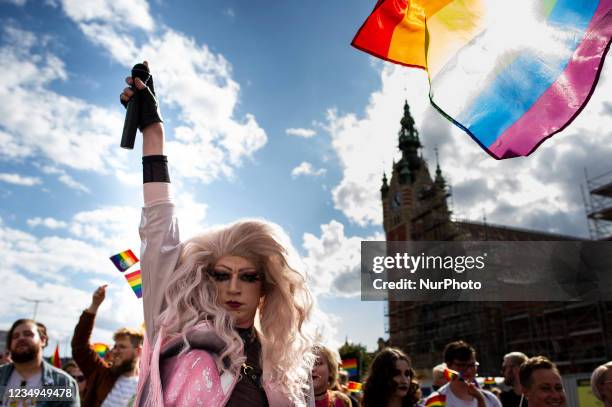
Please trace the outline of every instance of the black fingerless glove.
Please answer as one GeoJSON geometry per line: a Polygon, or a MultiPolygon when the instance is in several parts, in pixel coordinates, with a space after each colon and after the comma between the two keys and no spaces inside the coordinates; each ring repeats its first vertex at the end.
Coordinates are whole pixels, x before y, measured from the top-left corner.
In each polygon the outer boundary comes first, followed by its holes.
{"type": "MultiPolygon", "coordinates": [[[[133,98],[137,99],[140,107],[138,123],[138,127],[141,131],[149,125],[155,123],[162,123],[163,121],[159,108],[158,102],[155,94],[153,78],[150,74],[145,82],[146,87],[140,91],[134,84],[131,88],[135,93],[133,98]]],[[[127,103],[121,99],[123,106],[127,108],[127,103]]]]}
{"type": "Polygon", "coordinates": [[[149,125],[155,123],[159,123],[163,122],[159,109],[158,102],[155,93],[153,79],[152,75],[150,75],[146,83],[147,87],[139,91],[141,102],[140,120],[139,121],[138,126],[141,131],[149,125]]]}
{"type": "Polygon", "coordinates": [[[143,183],[155,182],[159,182],[170,183],[167,161],[167,157],[164,155],[151,155],[149,156],[145,156],[142,158],[143,168],[143,183]]]}

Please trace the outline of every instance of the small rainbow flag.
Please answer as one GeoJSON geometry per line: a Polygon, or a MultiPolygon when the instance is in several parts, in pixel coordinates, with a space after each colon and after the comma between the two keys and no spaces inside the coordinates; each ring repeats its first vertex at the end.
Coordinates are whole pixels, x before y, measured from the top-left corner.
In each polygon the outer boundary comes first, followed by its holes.
{"type": "Polygon", "coordinates": [[[496,160],[529,155],[543,142],[568,126],[580,113],[593,93],[612,39],[612,0],[525,0],[503,1],[465,0],[378,0],[372,12],[355,36],[352,45],[379,58],[402,65],[426,70],[430,84],[429,101],[440,113],[468,134],[496,160]]]}
{"type": "Polygon", "coordinates": [[[446,405],[446,395],[441,394],[437,394],[437,395],[429,397],[426,402],[425,406],[428,407],[442,407],[446,405]]]}
{"type": "Polygon", "coordinates": [[[121,272],[124,272],[139,261],[139,260],[130,249],[119,253],[110,257],[110,259],[118,270],[121,272]]]}
{"type": "Polygon", "coordinates": [[[494,378],[492,377],[488,377],[484,379],[484,385],[487,386],[492,386],[496,384],[496,382],[494,378]]]}
{"type": "Polygon", "coordinates": [[[347,385],[347,389],[352,392],[356,392],[361,391],[362,387],[362,384],[358,382],[353,381],[349,381],[347,385]]]}
{"type": "Polygon", "coordinates": [[[50,359],[51,363],[53,366],[58,368],[61,369],[62,365],[59,350],[59,344],[56,344],[56,347],[54,353],[51,357],[50,359]]]}
{"type": "Polygon", "coordinates": [[[460,377],[460,373],[456,371],[446,368],[445,367],[444,374],[444,378],[449,381],[452,381],[460,377]]]}
{"type": "Polygon", "coordinates": [[[341,368],[346,370],[348,373],[349,377],[357,376],[358,374],[358,362],[356,358],[351,358],[349,359],[343,359],[341,364],[341,368]]]}
{"type": "Polygon", "coordinates": [[[105,356],[109,349],[108,345],[107,345],[103,343],[93,343],[92,346],[93,350],[97,353],[100,358],[104,359],[105,356]]]}
{"type": "Polygon", "coordinates": [[[142,298],[142,284],[141,269],[136,271],[125,275],[125,277],[131,287],[138,298],[142,298]]]}

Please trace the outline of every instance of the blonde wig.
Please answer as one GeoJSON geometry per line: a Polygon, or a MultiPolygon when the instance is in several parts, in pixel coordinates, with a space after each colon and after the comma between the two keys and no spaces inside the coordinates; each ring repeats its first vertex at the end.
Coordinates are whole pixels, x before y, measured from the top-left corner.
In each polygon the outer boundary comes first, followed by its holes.
{"type": "Polygon", "coordinates": [[[303,275],[290,266],[289,259],[293,252],[288,238],[284,237],[279,228],[264,221],[247,220],[201,234],[185,242],[177,267],[170,279],[165,292],[166,308],[157,321],[169,336],[181,334],[187,344],[186,333],[200,323],[206,322],[212,326],[218,335],[227,345],[216,362],[220,371],[227,369],[236,374],[244,360],[242,340],[234,329],[232,316],[221,306],[217,304],[217,293],[209,272],[219,259],[225,256],[238,256],[249,260],[264,272],[262,289],[264,294],[260,302],[255,321],[262,350],[261,359],[262,367],[267,375],[264,379],[272,382],[285,392],[298,406],[304,403],[304,396],[308,390],[314,357],[312,353],[312,339],[305,332],[304,323],[309,317],[312,307],[312,299],[303,275]],[[221,362],[227,358],[230,362],[228,367],[221,362]]]}

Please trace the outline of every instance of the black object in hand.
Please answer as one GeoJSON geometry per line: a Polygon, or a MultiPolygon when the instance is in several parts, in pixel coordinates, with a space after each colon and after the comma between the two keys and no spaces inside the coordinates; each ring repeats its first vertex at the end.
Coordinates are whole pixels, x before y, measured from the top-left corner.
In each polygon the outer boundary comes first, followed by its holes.
{"type": "MultiPolygon", "coordinates": [[[[134,94],[127,103],[127,109],[124,124],[121,142],[121,148],[133,149],[137,130],[141,119],[142,94],[136,87],[134,82],[131,88],[134,92],[134,94]]],[[[140,63],[132,67],[132,79],[139,78],[147,85],[148,85],[154,94],[152,79],[147,65],[140,63]],[[150,84],[146,83],[151,79],[150,84]]]]}

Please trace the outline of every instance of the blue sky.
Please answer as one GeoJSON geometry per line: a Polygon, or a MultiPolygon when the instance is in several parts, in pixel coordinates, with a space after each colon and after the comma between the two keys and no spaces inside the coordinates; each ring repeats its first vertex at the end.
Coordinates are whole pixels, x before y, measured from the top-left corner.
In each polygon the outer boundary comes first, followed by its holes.
{"type": "Polygon", "coordinates": [[[261,2],[155,1],[0,0],[0,64],[3,74],[0,78],[0,250],[0,295],[7,299],[0,312],[0,329],[8,327],[15,318],[31,315],[32,305],[23,298],[37,298],[53,301],[39,308],[38,318],[49,325],[51,334],[64,345],[96,285],[110,282],[109,297],[101,310],[94,338],[109,343],[111,331],[121,326],[141,324],[140,305],[107,257],[128,247],[138,249],[137,227],[141,202],[139,140],[133,152],[118,148],[124,113],[117,100],[130,66],[146,57],[155,76],[168,136],[168,152],[183,238],[207,227],[245,217],[262,217],[281,225],[298,251],[321,310],[319,318],[329,342],[337,344],[348,338],[374,349],[377,338],[384,335],[383,303],[359,301],[359,245],[362,240],[382,238],[379,192],[381,174],[398,155],[396,138],[404,98],[409,101],[424,144],[423,156],[433,164],[433,148],[438,146],[442,168],[453,187],[455,216],[479,220],[485,212],[490,222],[584,236],[588,233],[579,189],[585,167],[594,175],[610,170],[612,106],[609,67],[605,69],[592,101],[578,120],[528,158],[498,162],[487,156],[476,144],[437,115],[427,104],[427,84],[423,73],[380,62],[350,47],[351,39],[374,5],[374,0],[292,1],[261,2]]]}

